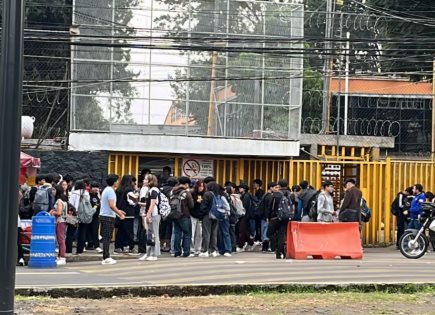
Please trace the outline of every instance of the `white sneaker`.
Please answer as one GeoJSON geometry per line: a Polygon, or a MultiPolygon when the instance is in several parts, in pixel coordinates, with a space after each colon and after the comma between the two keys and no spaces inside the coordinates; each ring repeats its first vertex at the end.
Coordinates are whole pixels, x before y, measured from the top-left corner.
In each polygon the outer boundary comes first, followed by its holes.
{"type": "Polygon", "coordinates": [[[237,253],[244,252],[244,248],[241,248],[237,247],[236,251],[237,253]]]}
{"type": "Polygon", "coordinates": [[[256,247],[255,244],[251,246],[248,246],[246,250],[250,252],[254,251],[256,247]]]}
{"type": "Polygon", "coordinates": [[[112,265],[117,263],[117,261],[113,259],[110,257],[102,261],[102,264],[105,265],[112,265]]]}
{"type": "Polygon", "coordinates": [[[66,258],[59,258],[56,262],[58,266],[61,265],[66,265],[66,258]]]}
{"type": "Polygon", "coordinates": [[[195,254],[193,253],[188,256],[189,257],[195,257],[195,254]]]}
{"type": "Polygon", "coordinates": [[[225,252],[223,256],[228,257],[232,257],[232,255],[231,254],[227,252],[226,254],[225,252]]]}
{"type": "Polygon", "coordinates": [[[157,257],[151,256],[149,257],[148,258],[147,256],[146,261],[156,261],[159,259],[157,257]]]}
{"type": "Polygon", "coordinates": [[[212,254],[211,252],[211,256],[214,257],[218,257],[219,255],[215,250],[212,254]]]}
{"type": "Polygon", "coordinates": [[[209,257],[209,253],[207,252],[203,252],[201,253],[197,256],[202,257],[208,258],[209,257]]]}
{"type": "Polygon", "coordinates": [[[98,247],[95,249],[97,253],[103,253],[103,250],[99,247],[98,247]]]}
{"type": "Polygon", "coordinates": [[[22,258],[18,261],[18,265],[21,266],[25,266],[25,262],[23,258],[22,258]]]}
{"type": "Polygon", "coordinates": [[[148,257],[147,254],[145,254],[138,259],[140,261],[145,261],[147,258],[148,257]]]}

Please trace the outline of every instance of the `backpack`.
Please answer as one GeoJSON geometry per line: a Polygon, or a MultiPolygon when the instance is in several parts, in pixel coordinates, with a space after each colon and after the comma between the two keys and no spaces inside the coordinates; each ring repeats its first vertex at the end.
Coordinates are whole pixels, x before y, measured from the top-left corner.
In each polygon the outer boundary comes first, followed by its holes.
{"type": "Polygon", "coordinates": [[[313,220],[313,222],[317,222],[318,210],[318,197],[320,193],[318,192],[313,196],[311,197],[309,202],[308,204],[309,208],[308,215],[311,220],[313,220]]]}
{"type": "Polygon", "coordinates": [[[92,222],[94,214],[96,213],[96,209],[92,207],[89,196],[85,196],[84,194],[81,194],[79,204],[77,210],[77,218],[80,224],[81,223],[85,224],[89,224],[92,222]]]}
{"type": "Polygon", "coordinates": [[[282,196],[279,203],[278,211],[278,219],[281,221],[290,221],[292,217],[292,210],[290,198],[288,197],[283,193],[282,194],[281,192],[282,196]]]}
{"type": "Polygon", "coordinates": [[[33,204],[33,208],[34,212],[47,211],[49,211],[49,190],[48,192],[49,187],[42,187],[44,186],[40,187],[36,190],[34,201],[33,204]]]}
{"type": "Polygon", "coordinates": [[[270,193],[266,193],[268,194],[263,195],[263,197],[259,200],[257,208],[255,209],[254,216],[257,219],[262,219],[264,218],[265,208],[265,196],[266,196],[270,193]]]}
{"type": "MultiPolygon", "coordinates": [[[[159,209],[159,213],[162,217],[164,221],[165,220],[171,212],[171,205],[169,204],[169,200],[167,196],[163,193],[159,191],[157,191],[159,198],[159,200],[157,204],[157,208],[159,209]]],[[[172,194],[169,194],[169,198],[171,195],[172,194]]]]}
{"type": "Polygon", "coordinates": [[[225,219],[225,215],[226,211],[224,207],[224,204],[222,200],[222,196],[216,196],[214,195],[213,199],[213,203],[211,209],[210,208],[210,213],[209,215],[212,220],[216,220],[220,221],[225,219]]]}
{"type": "MultiPolygon", "coordinates": [[[[166,219],[176,220],[181,218],[182,214],[182,201],[181,196],[184,191],[179,192],[181,193],[175,194],[172,191],[170,194],[169,207],[170,205],[169,211],[166,216],[162,214],[165,220],[166,219]]],[[[158,195],[162,197],[163,194],[158,195]]],[[[162,199],[163,201],[163,196],[162,199]]]]}
{"type": "Polygon", "coordinates": [[[245,216],[246,213],[246,209],[244,208],[243,203],[240,198],[238,198],[231,196],[231,203],[230,203],[235,209],[236,214],[238,218],[245,216]]]}
{"type": "Polygon", "coordinates": [[[399,200],[400,196],[397,196],[394,200],[391,205],[391,211],[392,215],[396,216],[398,215],[400,210],[399,205],[399,200]]]}
{"type": "Polygon", "coordinates": [[[261,218],[262,216],[262,212],[260,215],[261,209],[259,209],[260,201],[254,196],[250,194],[249,193],[250,201],[250,207],[249,212],[250,218],[261,218]]]}
{"type": "Polygon", "coordinates": [[[361,201],[361,221],[365,223],[367,223],[370,221],[371,217],[371,210],[368,206],[365,200],[363,198],[361,201]]]}

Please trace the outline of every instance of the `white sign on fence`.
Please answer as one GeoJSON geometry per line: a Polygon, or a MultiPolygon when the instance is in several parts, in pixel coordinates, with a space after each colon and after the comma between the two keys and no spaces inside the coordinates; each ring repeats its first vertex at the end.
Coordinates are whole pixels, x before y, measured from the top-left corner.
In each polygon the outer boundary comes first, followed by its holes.
{"type": "Polygon", "coordinates": [[[183,159],[182,170],[182,175],[185,176],[199,178],[204,178],[208,176],[213,176],[214,170],[214,161],[212,160],[200,159],[183,159]]]}

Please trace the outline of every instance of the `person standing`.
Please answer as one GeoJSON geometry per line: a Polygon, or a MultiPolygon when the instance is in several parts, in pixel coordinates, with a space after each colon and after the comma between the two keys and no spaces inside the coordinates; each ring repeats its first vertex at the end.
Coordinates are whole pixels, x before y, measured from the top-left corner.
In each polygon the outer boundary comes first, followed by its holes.
{"type": "MultiPolygon", "coordinates": [[[[74,190],[70,193],[69,202],[77,211],[79,209],[79,205],[82,199],[85,198],[89,199],[90,198],[89,194],[86,190],[86,186],[84,180],[78,180],[75,184],[74,190]]],[[[83,254],[85,247],[86,237],[90,224],[87,224],[79,222],[78,227],[77,248],[76,254],[79,255],[83,254]]],[[[71,235],[68,233],[69,237],[71,235]]]]}
{"type": "Polygon", "coordinates": [[[255,224],[255,220],[253,211],[252,206],[252,195],[250,194],[248,185],[242,183],[239,187],[240,199],[242,200],[243,206],[246,210],[246,214],[240,218],[236,229],[238,232],[238,245],[237,252],[242,252],[249,245],[249,250],[253,250],[255,248],[254,241],[256,233],[255,224]]]}
{"type": "Polygon", "coordinates": [[[417,230],[421,228],[421,224],[419,221],[419,216],[422,212],[422,204],[426,201],[426,197],[421,184],[416,184],[413,188],[414,199],[412,200],[410,208],[410,222],[408,226],[408,229],[417,229],[417,230]]]}
{"type": "MultiPolygon", "coordinates": [[[[173,224],[172,220],[166,219],[168,220],[161,220],[159,230],[160,230],[161,250],[163,252],[169,252],[174,253],[174,242],[172,233],[173,231],[173,224]]],[[[165,195],[168,200],[170,200],[170,195],[173,189],[178,183],[178,177],[169,177],[166,184],[163,185],[160,190],[165,195]]]]}
{"type": "Polygon", "coordinates": [[[108,176],[106,182],[108,186],[104,190],[101,197],[100,221],[101,225],[101,233],[103,245],[103,256],[102,265],[109,265],[116,264],[116,260],[112,259],[109,252],[111,239],[112,239],[116,215],[123,221],[125,217],[125,213],[116,207],[117,197],[115,191],[118,181],[119,177],[113,174],[108,176]]]}
{"type": "Polygon", "coordinates": [[[115,246],[119,253],[120,252],[124,251],[124,244],[127,244],[128,248],[125,252],[130,255],[139,255],[135,248],[134,239],[134,229],[135,207],[136,204],[139,200],[139,196],[135,197],[135,184],[136,180],[133,176],[129,175],[124,175],[121,181],[120,187],[116,190],[117,198],[117,208],[120,209],[126,213],[126,216],[124,220],[120,221],[119,226],[118,232],[116,236],[115,246]]]}
{"type": "Polygon", "coordinates": [[[99,253],[102,253],[102,249],[100,248],[99,233],[99,224],[100,204],[101,200],[100,191],[100,185],[94,181],[90,186],[90,201],[92,206],[96,211],[93,217],[92,221],[88,230],[88,236],[87,234],[88,243],[87,250],[95,250],[99,253]]]}
{"type": "Polygon", "coordinates": [[[317,193],[317,191],[308,183],[310,182],[303,180],[305,181],[300,182],[301,191],[299,195],[299,198],[302,202],[302,210],[301,221],[306,222],[307,222],[311,221],[309,217],[309,211],[311,207],[313,199],[317,193]]]}
{"type": "Polygon", "coordinates": [[[182,213],[181,217],[173,221],[174,227],[174,257],[190,257],[190,252],[192,236],[192,227],[191,216],[190,212],[194,205],[194,202],[191,194],[189,190],[190,184],[190,178],[182,176],[178,179],[179,183],[172,191],[172,197],[178,198],[180,202],[181,211],[182,213]]]}
{"type": "Polygon", "coordinates": [[[55,202],[54,209],[50,211],[50,214],[56,218],[56,237],[59,249],[58,254],[57,265],[66,265],[66,245],[65,241],[66,225],[66,219],[68,208],[68,206],[66,202],[62,200],[62,186],[54,186],[52,189],[53,195],[56,201],[55,202]]]}
{"type": "Polygon", "coordinates": [[[345,192],[343,200],[341,204],[339,215],[339,222],[356,222],[361,223],[361,211],[362,193],[356,186],[356,181],[353,179],[347,179],[344,183],[345,192]]]}
{"type": "Polygon", "coordinates": [[[217,257],[218,255],[217,241],[218,225],[218,221],[210,217],[210,211],[213,205],[214,199],[214,195],[213,191],[217,183],[210,178],[204,179],[204,183],[209,182],[206,186],[206,191],[204,194],[203,202],[201,204],[201,212],[204,213],[203,222],[202,247],[202,251],[199,255],[199,257],[210,257],[208,256],[217,257]]]}
{"type": "Polygon", "coordinates": [[[160,255],[160,246],[159,229],[160,217],[158,207],[159,202],[161,193],[158,187],[158,181],[155,175],[150,174],[145,177],[144,182],[145,186],[149,187],[149,190],[147,194],[146,211],[145,224],[145,228],[150,238],[147,239],[147,253],[140,258],[140,260],[152,261],[156,261],[160,255]]]}
{"type": "Polygon", "coordinates": [[[336,213],[334,209],[334,205],[332,195],[334,191],[334,187],[331,181],[325,181],[322,186],[321,192],[319,194],[317,200],[317,213],[318,211],[317,220],[319,222],[334,222],[336,218],[336,213]]]}
{"type": "MultiPolygon", "coordinates": [[[[286,233],[288,221],[284,221],[279,219],[279,215],[278,211],[282,199],[285,195],[279,188],[286,188],[274,183],[272,184],[275,185],[271,187],[272,193],[272,197],[270,201],[270,210],[267,215],[268,219],[268,236],[276,250],[276,259],[285,259],[286,255],[284,244],[284,240],[286,233]]],[[[284,181],[279,181],[284,185],[284,181]]]]}
{"type": "Polygon", "coordinates": [[[194,206],[191,212],[192,231],[192,235],[191,252],[192,253],[197,256],[201,253],[202,233],[202,221],[205,214],[201,212],[201,205],[203,201],[203,196],[205,192],[205,186],[202,180],[198,180],[195,185],[193,190],[192,195],[194,202],[194,206]]]}
{"type": "Polygon", "coordinates": [[[397,228],[396,245],[396,249],[399,249],[399,242],[406,229],[407,223],[407,218],[409,213],[410,203],[409,196],[413,196],[412,187],[409,187],[402,191],[398,194],[392,204],[392,214],[397,217],[397,228]]]}

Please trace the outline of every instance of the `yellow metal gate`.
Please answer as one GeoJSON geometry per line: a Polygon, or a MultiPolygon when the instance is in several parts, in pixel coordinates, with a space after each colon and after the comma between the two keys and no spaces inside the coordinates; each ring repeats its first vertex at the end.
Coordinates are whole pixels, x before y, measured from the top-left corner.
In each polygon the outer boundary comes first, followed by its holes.
{"type": "MultiPolygon", "coordinates": [[[[363,236],[365,243],[377,245],[385,243],[389,244],[395,241],[395,218],[391,215],[390,206],[396,194],[407,187],[421,182],[427,192],[435,188],[435,162],[395,161],[388,160],[380,162],[348,161],[279,160],[222,158],[214,158],[214,174],[218,183],[223,184],[227,181],[252,183],[255,178],[262,179],[265,184],[285,178],[289,180],[290,185],[297,184],[303,180],[307,180],[313,186],[319,189],[327,171],[328,167],[332,166],[341,171],[336,181],[336,189],[340,189],[342,181],[346,178],[356,178],[366,200],[372,211],[372,218],[370,223],[364,225],[363,236]]],[[[110,155],[108,172],[120,175],[131,174],[137,176],[139,172],[139,158],[146,155],[114,153],[110,155]]],[[[180,167],[183,157],[172,156],[175,160],[174,176],[180,176],[180,167]]]]}

